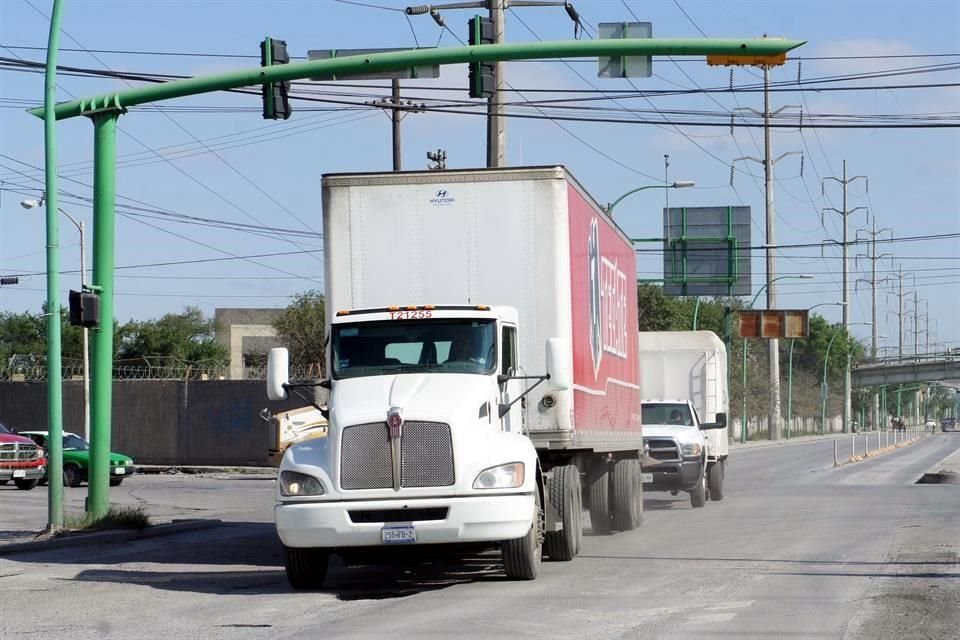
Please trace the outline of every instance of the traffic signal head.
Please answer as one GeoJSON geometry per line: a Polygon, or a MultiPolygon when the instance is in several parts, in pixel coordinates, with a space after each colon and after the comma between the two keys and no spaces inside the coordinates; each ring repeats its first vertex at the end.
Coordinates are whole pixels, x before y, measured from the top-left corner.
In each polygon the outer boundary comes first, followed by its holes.
{"type": "MultiPolygon", "coordinates": [[[[488,98],[495,93],[495,62],[477,62],[469,64],[469,96],[473,98],[488,98]]],[[[494,26],[490,19],[478,15],[468,20],[468,43],[472,46],[493,44],[495,40],[494,26]]]]}
{"type": "MultiPolygon", "coordinates": [[[[290,85],[289,81],[265,83],[262,90],[263,104],[263,119],[289,119],[291,111],[288,94],[290,85]]],[[[289,55],[286,48],[286,42],[268,37],[261,44],[261,66],[270,66],[289,63],[289,55]]]]}
{"type": "Polygon", "coordinates": [[[100,322],[100,301],[99,296],[95,293],[70,290],[69,295],[69,320],[71,325],[76,326],[81,326],[89,328],[98,326],[100,322]]]}

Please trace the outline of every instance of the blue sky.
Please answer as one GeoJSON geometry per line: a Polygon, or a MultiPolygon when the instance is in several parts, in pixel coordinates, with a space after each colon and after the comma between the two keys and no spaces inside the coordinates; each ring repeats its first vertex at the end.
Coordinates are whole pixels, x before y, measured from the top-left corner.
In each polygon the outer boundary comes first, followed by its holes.
{"type": "MultiPolygon", "coordinates": [[[[120,119],[118,193],[141,207],[295,231],[281,237],[177,223],[166,216],[117,220],[117,266],[116,310],[119,320],[151,318],[196,304],[209,314],[217,307],[281,307],[297,292],[323,286],[321,256],[293,252],[320,248],[320,176],[326,172],[390,170],[389,118],[373,108],[296,101],[291,120],[266,123],[257,96],[207,95],[172,102],[180,111],[135,110],[120,119]],[[280,252],[292,255],[149,267],[141,265],[280,252]],[[203,112],[189,107],[230,107],[229,112],[203,112]]],[[[787,37],[809,41],[770,75],[774,82],[936,65],[960,64],[960,4],[949,0],[926,2],[825,1],[735,2],[581,0],[575,4],[590,29],[600,22],[640,19],[652,22],[655,37],[787,37]],[[917,54],[955,54],[919,58],[917,54]]],[[[955,129],[776,129],[773,153],[804,151],[802,177],[799,156],[789,156],[776,166],[776,240],[781,246],[840,240],[840,216],[820,213],[824,207],[841,208],[839,185],[830,182],[821,196],[821,178],[840,175],[843,159],[850,174],[870,177],[850,185],[848,207],[869,206],[872,221],[899,237],[960,233],[960,133],[955,129]]],[[[258,55],[258,44],[265,35],[286,39],[292,56],[303,56],[308,49],[458,45],[452,33],[464,39],[470,11],[445,11],[450,31],[442,32],[429,17],[332,1],[212,2],[66,0],[61,48],[258,55]]],[[[663,179],[663,154],[670,154],[670,178],[695,180],[698,188],[670,192],[671,206],[750,205],[753,213],[753,243],[763,243],[762,167],[740,162],[732,189],[728,182],[733,158],[762,155],[762,130],[660,125],[612,124],[515,119],[508,120],[508,164],[565,164],[602,203],[630,188],[663,179]]],[[[43,153],[42,122],[22,112],[23,101],[42,100],[42,75],[0,69],[0,182],[0,274],[43,274],[43,214],[19,207],[21,198],[39,195],[43,153]]],[[[878,264],[879,278],[903,268],[905,290],[918,292],[922,345],[929,315],[930,338],[960,346],[960,239],[882,244],[878,252],[894,254],[878,264]]],[[[806,114],[960,114],[960,89],[949,87],[838,92],[775,92],[771,106],[802,105],[806,114]]],[[[481,166],[484,161],[484,119],[468,115],[420,113],[408,115],[403,122],[404,168],[425,168],[427,150],[446,149],[450,168],[481,166]]],[[[840,300],[840,261],[835,247],[781,250],[778,274],[812,273],[816,279],[779,281],[779,307],[798,308],[840,300]]],[[[570,97],[522,90],[631,90],[626,80],[598,80],[595,60],[510,63],[506,80],[527,98],[570,97]]],[[[164,56],[63,51],[62,65],[141,72],[198,75],[259,64],[256,58],[164,56]]],[[[1,0],[0,5],[0,56],[43,60],[47,34],[48,0],[1,0]]],[[[732,108],[762,108],[761,93],[721,94],[596,100],[597,108],[635,110],[599,113],[613,117],[659,119],[655,110],[709,110],[721,122],[732,108]]],[[[632,81],[638,90],[728,86],[730,68],[708,66],[700,59],[656,59],[653,78],[632,81]]],[[[61,172],[78,182],[61,181],[61,190],[89,197],[92,126],[78,118],[58,125],[61,172]]],[[[572,38],[573,25],[561,8],[519,8],[507,12],[508,41],[572,38]]],[[[664,191],[640,192],[617,208],[617,219],[631,236],[660,235],[664,191]]],[[[410,98],[464,100],[466,69],[447,66],[439,79],[403,89],[410,98]]],[[[22,275],[19,285],[0,289],[0,310],[38,311],[44,297],[45,277],[22,275]]],[[[960,70],[841,81],[838,87],[960,82],[960,70]]],[[[59,99],[125,88],[121,80],[60,76],[59,99]]],[[[896,303],[886,283],[878,300],[882,345],[897,344],[896,303]]],[[[317,86],[330,99],[357,103],[383,96],[384,90],[317,86]]],[[[60,229],[64,270],[80,265],[76,229],[64,219],[60,229]]],[[[861,282],[851,293],[853,322],[870,321],[869,287],[861,282]]],[[[60,205],[92,227],[91,210],[80,200],[63,198],[60,205]]],[[[637,263],[641,277],[659,277],[660,257],[648,255],[637,263]]],[[[756,84],[756,69],[736,68],[734,85],[756,84]]],[[[864,211],[849,216],[851,238],[868,223],[864,211]]],[[[762,281],[764,266],[759,252],[753,261],[754,282],[762,281]]],[[[402,9],[406,2],[370,0],[370,4],[402,9]]],[[[870,277],[861,259],[851,279],[870,277]]],[[[64,276],[64,292],[80,280],[75,273],[64,276]]],[[[839,307],[816,310],[838,321],[839,307]]],[[[869,336],[869,327],[855,326],[856,335],[869,336]]],[[[868,247],[851,247],[852,256],[868,247]]]]}

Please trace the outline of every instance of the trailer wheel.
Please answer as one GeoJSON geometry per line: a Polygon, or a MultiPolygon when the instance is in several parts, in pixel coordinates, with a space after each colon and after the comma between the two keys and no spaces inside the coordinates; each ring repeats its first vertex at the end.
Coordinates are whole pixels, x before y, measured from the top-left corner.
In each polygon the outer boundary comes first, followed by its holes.
{"type": "Polygon", "coordinates": [[[562,524],[562,530],[549,532],[545,534],[544,551],[548,557],[557,561],[570,561],[577,554],[581,536],[582,523],[579,510],[581,487],[579,470],[573,464],[554,468],[548,487],[548,498],[560,517],[562,524]]]}
{"type": "Polygon", "coordinates": [[[589,510],[593,534],[604,535],[611,533],[610,477],[609,465],[604,462],[599,464],[600,468],[594,470],[588,475],[590,496],[589,503],[589,510]]]}
{"type": "Polygon", "coordinates": [[[700,508],[705,506],[707,489],[706,484],[706,470],[705,467],[700,477],[697,484],[690,492],[691,507],[700,508]]]}
{"type": "Polygon", "coordinates": [[[725,461],[718,461],[709,466],[708,479],[709,497],[711,501],[721,501],[724,496],[723,492],[724,472],[725,461]]]}
{"type": "Polygon", "coordinates": [[[288,581],[293,588],[299,590],[319,589],[323,586],[327,573],[330,553],[327,549],[319,548],[294,548],[284,546],[285,568],[288,581]]]}
{"type": "Polygon", "coordinates": [[[501,549],[505,572],[508,578],[518,580],[533,580],[538,576],[543,550],[543,540],[544,516],[539,491],[535,491],[535,509],[534,518],[528,532],[524,537],[502,542],[501,549]]]}
{"type": "Polygon", "coordinates": [[[621,531],[629,531],[638,527],[642,521],[642,487],[639,460],[624,459],[616,462],[613,473],[613,512],[614,528],[621,531]]]}

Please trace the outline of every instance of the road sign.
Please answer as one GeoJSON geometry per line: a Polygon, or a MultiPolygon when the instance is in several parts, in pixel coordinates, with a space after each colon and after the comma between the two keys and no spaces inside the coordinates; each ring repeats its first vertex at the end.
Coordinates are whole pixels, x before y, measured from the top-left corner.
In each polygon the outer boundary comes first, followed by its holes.
{"type": "MultiPolygon", "coordinates": [[[[648,78],[652,76],[652,56],[599,56],[598,78],[624,78],[637,77],[648,78]]],[[[652,38],[652,22],[616,22],[614,23],[598,23],[599,39],[652,38]]]]}
{"type": "MultiPolygon", "coordinates": [[[[430,79],[439,78],[440,74],[439,65],[426,65],[394,71],[375,72],[366,74],[350,74],[349,77],[339,78],[334,75],[327,75],[310,77],[309,80],[317,81],[369,79],[430,79]]],[[[374,48],[370,49],[342,49],[320,50],[308,50],[308,60],[322,60],[350,56],[358,56],[368,54],[408,51],[410,49],[396,48],[374,48]]],[[[434,47],[425,47],[431,49],[434,47]]]]}
{"type": "Polygon", "coordinates": [[[739,315],[739,334],[741,338],[762,338],[766,339],[789,338],[807,338],[809,333],[808,310],[740,310],[739,315]]]}
{"type": "Polygon", "coordinates": [[[664,252],[664,294],[672,296],[745,296],[751,293],[751,262],[750,257],[751,219],[750,206],[715,206],[711,207],[684,207],[665,209],[663,242],[664,252]]]}

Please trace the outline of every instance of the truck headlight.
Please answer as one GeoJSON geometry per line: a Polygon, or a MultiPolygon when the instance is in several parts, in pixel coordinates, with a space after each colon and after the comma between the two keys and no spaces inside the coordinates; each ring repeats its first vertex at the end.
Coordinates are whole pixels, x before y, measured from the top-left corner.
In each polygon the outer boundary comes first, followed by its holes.
{"type": "Polygon", "coordinates": [[[522,486],[524,481],[524,464],[521,462],[514,462],[489,468],[484,470],[478,475],[473,484],[473,489],[499,489],[516,488],[522,486]]]}
{"type": "Polygon", "coordinates": [[[688,443],[682,445],[681,449],[683,457],[690,457],[699,456],[702,452],[702,445],[699,443],[688,443]]]}
{"type": "Polygon", "coordinates": [[[317,478],[305,474],[292,471],[282,471],[280,475],[280,483],[281,495],[288,496],[300,496],[323,495],[324,491],[322,484],[317,478]]]}

